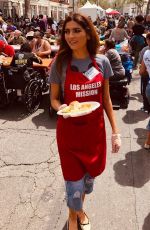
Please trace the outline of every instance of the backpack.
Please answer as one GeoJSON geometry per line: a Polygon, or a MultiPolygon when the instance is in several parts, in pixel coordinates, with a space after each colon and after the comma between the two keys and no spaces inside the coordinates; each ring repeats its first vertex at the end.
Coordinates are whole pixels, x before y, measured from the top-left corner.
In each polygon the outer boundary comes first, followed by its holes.
{"type": "Polygon", "coordinates": [[[133,68],[133,60],[130,54],[126,53],[125,53],[121,55],[120,54],[121,58],[122,64],[125,69],[125,71],[129,71],[130,72],[133,68]]]}

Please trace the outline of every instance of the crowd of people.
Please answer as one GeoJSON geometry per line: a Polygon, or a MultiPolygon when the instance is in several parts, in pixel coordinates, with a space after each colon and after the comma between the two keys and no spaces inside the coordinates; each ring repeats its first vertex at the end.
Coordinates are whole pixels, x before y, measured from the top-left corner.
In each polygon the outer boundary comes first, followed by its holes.
{"type": "MultiPolygon", "coordinates": [[[[150,48],[150,15],[142,16],[144,15],[137,15],[135,18],[131,17],[120,16],[118,20],[114,17],[107,19],[99,20],[98,23],[94,22],[98,26],[100,37],[103,35],[103,39],[104,38],[109,40],[105,40],[106,44],[105,43],[106,48],[105,48],[107,52],[105,53],[109,59],[112,65],[113,70],[115,74],[115,67],[121,71],[121,65],[119,69],[119,61],[118,54],[115,54],[116,51],[114,51],[112,56],[112,51],[115,47],[112,41],[116,44],[121,42],[126,39],[128,40],[129,50],[133,58],[134,66],[133,64],[133,69],[138,69],[140,63],[140,68],[139,73],[141,77],[141,92],[143,99],[143,105],[141,108],[141,110],[149,114],[150,112],[150,84],[149,77],[150,79],[149,67],[150,53],[148,52],[150,48]],[[110,51],[108,52],[108,46],[110,51]],[[109,54],[111,50],[111,55],[109,54]]],[[[145,141],[144,148],[150,149],[150,120],[147,126],[148,133],[145,141]]]]}
{"type": "MultiPolygon", "coordinates": [[[[61,20],[58,22],[54,21],[52,18],[48,17],[44,17],[43,15],[39,15],[38,17],[34,17],[30,20],[29,18],[25,18],[21,17],[21,18],[16,17],[15,19],[9,18],[4,18],[1,14],[0,19],[0,50],[4,50],[3,51],[3,55],[8,56],[14,56],[15,52],[13,45],[21,45],[25,43],[29,43],[31,47],[33,53],[42,58],[46,58],[53,57],[54,55],[51,49],[51,45],[57,45],[59,42],[59,38],[61,31],[62,24],[63,20],[61,20]],[[5,45],[5,49],[3,48],[5,45]]],[[[0,52],[2,55],[2,51],[0,52]]]]}
{"type": "MultiPolygon", "coordinates": [[[[125,76],[125,70],[120,56],[115,46],[126,40],[128,41],[128,51],[134,59],[134,69],[138,69],[140,62],[141,87],[141,91],[143,98],[143,105],[142,110],[149,113],[150,111],[150,42],[150,14],[145,17],[138,15],[134,18],[121,16],[117,17],[109,17],[99,18],[93,23],[90,18],[78,13],[75,13],[57,22],[51,18],[40,15],[31,19],[27,18],[18,18],[16,17],[14,21],[10,18],[4,18],[0,16],[0,55],[13,57],[12,65],[17,66],[19,63],[20,54],[25,56],[26,64],[32,66],[33,61],[41,63],[43,58],[52,58],[51,45],[55,42],[59,45],[59,49],[51,65],[49,79],[50,85],[51,105],[57,111],[63,110],[69,104],[78,108],[80,103],[88,101],[95,101],[100,103],[100,107],[92,113],[79,117],[75,117],[59,116],[57,123],[57,141],[62,170],[66,186],[67,204],[69,209],[68,230],[77,230],[79,225],[82,230],[91,230],[91,224],[88,216],[84,211],[83,206],[85,195],[91,193],[93,189],[94,179],[104,171],[106,160],[106,141],[104,115],[104,111],[106,112],[112,129],[112,152],[117,154],[121,145],[121,140],[119,130],[115,118],[109,91],[109,79],[114,79],[122,80],[125,76]],[[21,49],[16,54],[12,45],[21,45],[21,49]],[[100,48],[101,42],[103,40],[103,47],[100,48]]],[[[150,149],[150,120],[147,126],[148,134],[143,148],[150,149]]]]}

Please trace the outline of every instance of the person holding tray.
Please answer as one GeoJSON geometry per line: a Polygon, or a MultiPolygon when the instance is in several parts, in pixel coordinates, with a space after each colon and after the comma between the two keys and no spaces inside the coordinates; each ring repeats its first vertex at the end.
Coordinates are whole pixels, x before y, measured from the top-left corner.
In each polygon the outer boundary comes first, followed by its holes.
{"type": "Polygon", "coordinates": [[[82,230],[91,230],[89,216],[84,212],[83,205],[85,194],[91,193],[93,189],[94,178],[102,173],[105,168],[106,158],[106,140],[104,116],[103,112],[105,111],[108,117],[112,130],[112,152],[117,153],[121,145],[121,141],[116,122],[109,93],[109,77],[113,76],[113,74],[109,61],[104,55],[98,54],[99,46],[99,38],[91,21],[85,16],[75,12],[72,16],[68,16],[64,22],[62,29],[60,48],[51,66],[50,74],[49,78],[51,94],[50,98],[52,107],[57,111],[62,111],[68,105],[76,104],[84,102],[96,102],[101,104],[96,110],[84,115],[75,117],[65,116],[58,115],[57,128],[57,141],[62,170],[66,187],[67,205],[69,209],[69,218],[67,224],[68,230],[77,230],[79,225],[82,230]]]}

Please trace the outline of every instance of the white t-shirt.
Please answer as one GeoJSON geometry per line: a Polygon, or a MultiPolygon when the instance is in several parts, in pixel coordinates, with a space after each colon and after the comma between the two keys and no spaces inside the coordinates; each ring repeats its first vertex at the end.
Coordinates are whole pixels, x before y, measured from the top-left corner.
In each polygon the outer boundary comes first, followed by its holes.
{"type": "Polygon", "coordinates": [[[57,29],[56,24],[52,24],[52,28],[55,32],[57,29]]]}
{"type": "Polygon", "coordinates": [[[145,65],[148,73],[150,78],[150,50],[146,50],[144,54],[143,59],[145,65]]]}

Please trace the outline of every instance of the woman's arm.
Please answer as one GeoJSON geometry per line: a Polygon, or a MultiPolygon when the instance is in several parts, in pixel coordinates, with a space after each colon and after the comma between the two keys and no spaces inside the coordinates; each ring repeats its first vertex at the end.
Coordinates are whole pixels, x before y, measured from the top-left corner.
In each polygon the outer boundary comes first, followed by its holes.
{"type": "Polygon", "coordinates": [[[126,39],[130,39],[130,37],[129,37],[127,32],[124,28],[124,36],[126,39]]]}
{"type": "Polygon", "coordinates": [[[51,54],[51,47],[48,41],[45,40],[44,43],[44,47],[45,51],[41,53],[43,53],[43,55],[47,55],[51,54]]]}
{"type": "Polygon", "coordinates": [[[104,80],[103,93],[103,103],[104,109],[106,113],[109,120],[110,124],[112,128],[112,133],[114,134],[119,133],[116,122],[115,117],[113,110],[112,104],[109,91],[109,80],[107,79],[104,80]]]}
{"type": "Polygon", "coordinates": [[[50,86],[50,93],[51,91],[50,96],[51,106],[52,106],[54,110],[58,111],[60,106],[61,106],[60,97],[60,85],[58,84],[51,83],[50,86]]]}
{"type": "Polygon", "coordinates": [[[48,41],[44,40],[44,45],[43,43],[44,49],[46,51],[38,51],[36,54],[41,57],[46,56],[51,54],[51,47],[48,41]]]}

